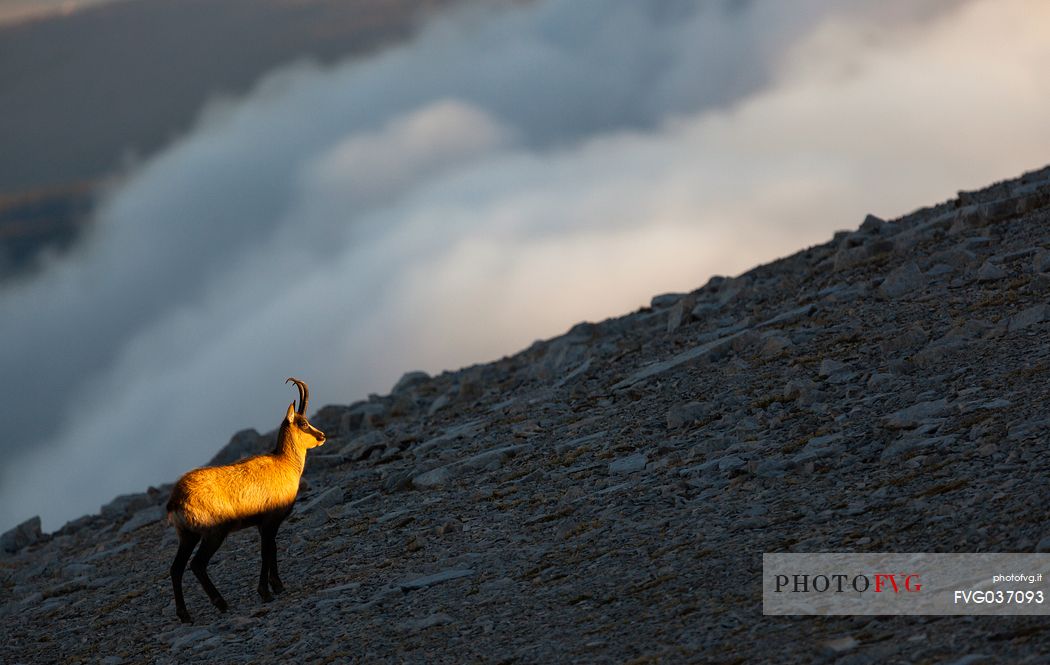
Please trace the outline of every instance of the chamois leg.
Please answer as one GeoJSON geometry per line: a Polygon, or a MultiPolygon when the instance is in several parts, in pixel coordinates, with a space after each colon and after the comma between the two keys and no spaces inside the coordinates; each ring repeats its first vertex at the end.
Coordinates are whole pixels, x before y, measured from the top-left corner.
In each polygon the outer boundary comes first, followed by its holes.
{"type": "Polygon", "coordinates": [[[258,529],[260,535],[261,551],[261,570],[257,590],[263,602],[271,602],[273,599],[268,586],[268,582],[271,558],[268,547],[267,527],[261,524],[258,529]]]}
{"type": "Polygon", "coordinates": [[[190,556],[200,539],[200,534],[188,531],[178,531],[179,547],[174,561],[170,570],[176,605],[177,615],[183,623],[191,623],[192,620],[185,606],[182,584],[182,579],[185,568],[190,556]]]}
{"type": "Polygon", "coordinates": [[[278,523],[265,527],[261,530],[263,542],[263,556],[269,559],[268,570],[268,579],[270,587],[275,594],[279,594],[284,591],[284,587],[279,577],[278,570],[276,536],[280,524],[278,523]]]}
{"type": "Polygon", "coordinates": [[[191,568],[214,605],[222,612],[227,611],[228,605],[209,578],[206,571],[208,563],[215,552],[221,545],[225,538],[226,534],[221,532],[210,532],[203,536],[201,544],[190,565],[191,568]]]}

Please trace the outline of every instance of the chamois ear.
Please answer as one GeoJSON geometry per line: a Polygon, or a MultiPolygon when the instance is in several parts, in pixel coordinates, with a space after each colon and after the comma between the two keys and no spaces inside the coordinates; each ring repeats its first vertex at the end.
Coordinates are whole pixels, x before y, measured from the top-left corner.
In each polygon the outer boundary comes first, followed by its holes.
{"type": "Polygon", "coordinates": [[[295,410],[295,404],[294,402],[289,405],[286,414],[286,420],[290,423],[294,423],[296,413],[295,410]]]}

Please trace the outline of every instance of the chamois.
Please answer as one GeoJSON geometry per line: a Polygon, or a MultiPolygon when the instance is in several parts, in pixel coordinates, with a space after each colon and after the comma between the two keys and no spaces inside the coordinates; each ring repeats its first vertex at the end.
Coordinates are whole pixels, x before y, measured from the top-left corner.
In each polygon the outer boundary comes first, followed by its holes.
{"type": "Polygon", "coordinates": [[[285,590],[278,574],[276,551],[276,536],[279,526],[291,511],[297,496],[307,450],[324,444],[326,435],[309,423],[305,415],[309,394],[307,384],[289,377],[299,390],[299,408],[294,410],[295,402],[291,403],[280,426],[275,450],[271,453],[254,456],[230,465],[198,468],[184,474],[176,483],[167,504],[168,521],[175,527],[179,540],[179,548],[170,570],[178,618],[185,623],[192,622],[183,598],[182,576],[191,554],[199,541],[200,546],[190,566],[213,604],[222,612],[227,611],[227,604],[206,573],[208,562],[230,532],[251,526],[257,527],[261,537],[262,566],[257,591],[265,603],[273,600],[270,590],[277,594],[285,590]]]}

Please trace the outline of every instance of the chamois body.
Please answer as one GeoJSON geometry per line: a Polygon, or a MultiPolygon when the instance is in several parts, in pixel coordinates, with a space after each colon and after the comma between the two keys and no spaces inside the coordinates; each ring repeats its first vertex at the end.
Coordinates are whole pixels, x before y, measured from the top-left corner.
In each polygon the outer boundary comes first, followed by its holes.
{"type": "Polygon", "coordinates": [[[181,582],[187,561],[199,541],[201,545],[190,566],[214,605],[222,611],[227,609],[226,603],[207,575],[206,568],[211,557],[230,532],[252,526],[259,528],[262,545],[262,563],[258,591],[265,603],[272,600],[271,590],[278,594],[284,589],[278,575],[276,556],[276,534],[281,523],[291,511],[297,496],[307,449],[324,444],[325,435],[310,425],[304,414],[308,398],[308,388],[304,382],[288,379],[299,387],[300,401],[298,412],[291,403],[280,426],[276,448],[272,453],[254,456],[230,465],[198,468],[183,475],[174,486],[167,507],[169,521],[175,526],[180,543],[171,571],[177,614],[184,623],[191,620],[184,601],[181,582]]]}

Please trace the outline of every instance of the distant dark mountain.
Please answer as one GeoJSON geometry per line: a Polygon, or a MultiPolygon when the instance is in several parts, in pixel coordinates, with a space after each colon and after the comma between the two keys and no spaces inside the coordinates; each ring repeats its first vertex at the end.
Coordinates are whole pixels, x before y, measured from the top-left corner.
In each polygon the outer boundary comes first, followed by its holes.
{"type": "MultiPolygon", "coordinates": [[[[100,180],[115,171],[129,155],[148,156],[188,129],[206,101],[216,95],[243,93],[267,71],[304,56],[324,62],[350,55],[365,53],[408,37],[426,14],[458,0],[152,0],[128,0],[95,6],[66,15],[56,14],[37,20],[0,26],[0,195],[52,196],[55,190],[79,190],[80,183],[100,180]]],[[[77,216],[47,215],[48,229],[35,227],[36,213],[21,217],[5,206],[0,213],[0,255],[17,264],[56,237],[68,239],[77,226],[77,216]]],[[[51,204],[56,210],[64,205],[61,196],[51,204]]]]}
{"type": "Polygon", "coordinates": [[[89,181],[35,190],[18,194],[0,195],[0,279],[14,273],[20,272],[30,267],[34,257],[46,246],[60,250],[68,248],[76,238],[82,225],[87,222],[96,198],[97,183],[89,181]]]}
{"type": "Polygon", "coordinates": [[[208,98],[219,93],[242,93],[266,71],[296,58],[310,56],[324,61],[371,50],[407,36],[425,11],[447,4],[452,0],[356,0],[352,3],[329,0],[135,0],[102,5],[67,15],[0,28],[0,134],[0,193],[70,181],[92,179],[112,170],[130,150],[142,155],[152,152],[186,129],[208,98]]]}

